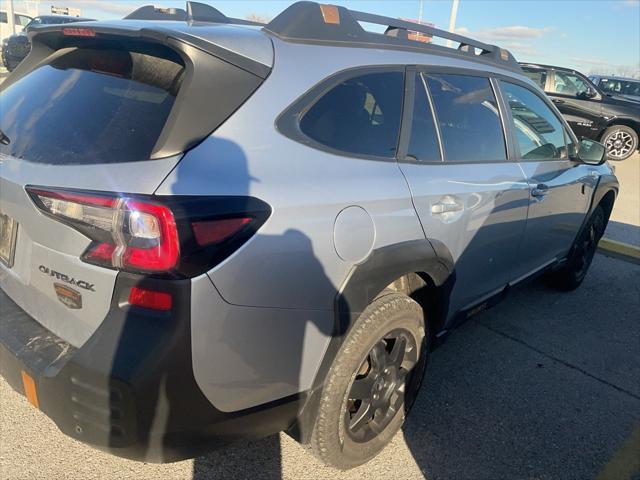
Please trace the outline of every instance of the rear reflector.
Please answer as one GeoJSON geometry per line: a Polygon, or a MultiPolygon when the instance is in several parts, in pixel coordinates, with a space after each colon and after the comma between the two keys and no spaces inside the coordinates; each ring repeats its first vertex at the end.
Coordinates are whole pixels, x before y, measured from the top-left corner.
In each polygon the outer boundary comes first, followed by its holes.
{"type": "Polygon", "coordinates": [[[35,381],[31,376],[24,371],[21,371],[22,380],[26,398],[34,407],[39,408],[39,403],[37,394],[37,390],[36,386],[35,381]]]}
{"type": "Polygon", "coordinates": [[[63,35],[68,36],[91,37],[95,37],[96,35],[95,31],[91,29],[87,28],[80,28],[66,27],[62,29],[63,35]]]}
{"type": "Polygon", "coordinates": [[[244,218],[225,219],[206,221],[201,221],[193,222],[192,225],[194,236],[198,245],[205,246],[223,241],[236,233],[253,220],[249,217],[242,217],[244,218]]]}
{"type": "Polygon", "coordinates": [[[171,309],[172,305],[172,298],[171,294],[165,292],[161,292],[134,287],[130,290],[129,300],[129,304],[140,307],[145,308],[162,311],[167,311],[171,309]]]}

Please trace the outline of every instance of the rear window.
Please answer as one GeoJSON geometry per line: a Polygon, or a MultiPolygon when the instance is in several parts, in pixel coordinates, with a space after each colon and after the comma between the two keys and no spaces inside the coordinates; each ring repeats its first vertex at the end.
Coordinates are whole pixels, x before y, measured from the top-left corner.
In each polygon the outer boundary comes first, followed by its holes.
{"type": "Polygon", "coordinates": [[[51,164],[73,164],[114,163],[149,159],[174,104],[184,73],[184,68],[174,53],[167,49],[166,57],[148,53],[105,49],[97,50],[78,48],[56,57],[11,85],[0,94],[0,127],[9,140],[8,145],[0,144],[0,152],[35,162],[51,164]]]}
{"type": "Polygon", "coordinates": [[[300,123],[300,128],[307,136],[324,145],[334,149],[355,154],[385,157],[394,157],[396,149],[400,124],[404,83],[404,76],[402,72],[379,72],[362,75],[343,81],[330,90],[315,103],[304,116],[300,123]]]}

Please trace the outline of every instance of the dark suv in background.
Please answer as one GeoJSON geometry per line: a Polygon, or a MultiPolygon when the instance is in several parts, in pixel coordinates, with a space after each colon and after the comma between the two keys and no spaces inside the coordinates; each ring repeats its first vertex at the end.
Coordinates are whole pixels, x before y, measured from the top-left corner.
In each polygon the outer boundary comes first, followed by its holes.
{"type": "Polygon", "coordinates": [[[640,103],[602,90],[581,73],[571,69],[545,65],[521,64],[524,74],[541,86],[567,120],[578,137],[583,137],[599,141],[606,146],[609,158],[613,160],[624,160],[638,150],[640,131],[640,103]]]}
{"type": "Polygon", "coordinates": [[[640,79],[636,79],[612,76],[590,75],[589,79],[603,91],[608,94],[619,95],[627,99],[640,102],[640,79]]]}
{"type": "Polygon", "coordinates": [[[27,56],[31,49],[31,45],[27,36],[28,29],[35,26],[44,25],[51,25],[85,21],[90,21],[93,19],[60,15],[43,15],[34,18],[25,26],[23,31],[3,39],[1,51],[2,63],[9,72],[13,71],[22,60],[27,56]]]}

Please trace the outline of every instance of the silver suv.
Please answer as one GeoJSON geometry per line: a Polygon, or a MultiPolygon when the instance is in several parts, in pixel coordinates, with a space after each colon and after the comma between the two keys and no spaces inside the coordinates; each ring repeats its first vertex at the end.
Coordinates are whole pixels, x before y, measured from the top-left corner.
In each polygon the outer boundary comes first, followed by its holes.
{"type": "Polygon", "coordinates": [[[417,24],[310,2],[295,3],[265,26],[226,17],[211,7],[189,1],[186,10],[143,7],[121,21],[38,27],[30,33],[33,50],[1,87],[1,303],[0,364],[4,378],[71,437],[121,456],[148,461],[170,461],[196,455],[240,438],[262,437],[282,430],[308,444],[324,462],[345,469],[373,458],[399,430],[418,392],[431,348],[457,324],[493,304],[518,282],[543,272],[559,288],[572,289],[582,283],[613,206],[619,186],[599,143],[577,140],[554,106],[504,49],[417,24]],[[385,33],[367,32],[358,22],[383,25],[385,33]],[[458,49],[436,45],[436,36],[459,43],[458,49]]]}

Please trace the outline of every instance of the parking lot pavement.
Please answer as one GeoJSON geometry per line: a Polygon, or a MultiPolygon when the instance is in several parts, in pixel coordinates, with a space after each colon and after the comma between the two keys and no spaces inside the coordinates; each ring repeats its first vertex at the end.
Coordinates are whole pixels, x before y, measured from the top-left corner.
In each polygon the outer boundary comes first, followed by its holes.
{"type": "Polygon", "coordinates": [[[423,389],[403,431],[382,454],[367,465],[345,473],[323,467],[302,447],[284,435],[244,444],[197,459],[166,465],[151,465],[124,460],[94,450],[62,435],[52,423],[0,380],[0,478],[5,479],[235,479],[382,479],[557,479],[640,480],[640,348],[640,266],[598,255],[583,286],[573,293],[557,293],[538,281],[517,288],[503,303],[473,319],[453,332],[449,339],[433,353],[423,389]]]}
{"type": "Polygon", "coordinates": [[[612,239],[634,245],[640,247],[640,154],[636,153],[627,160],[619,162],[612,162],[616,169],[616,174],[620,183],[620,191],[605,236],[612,239]]]}

